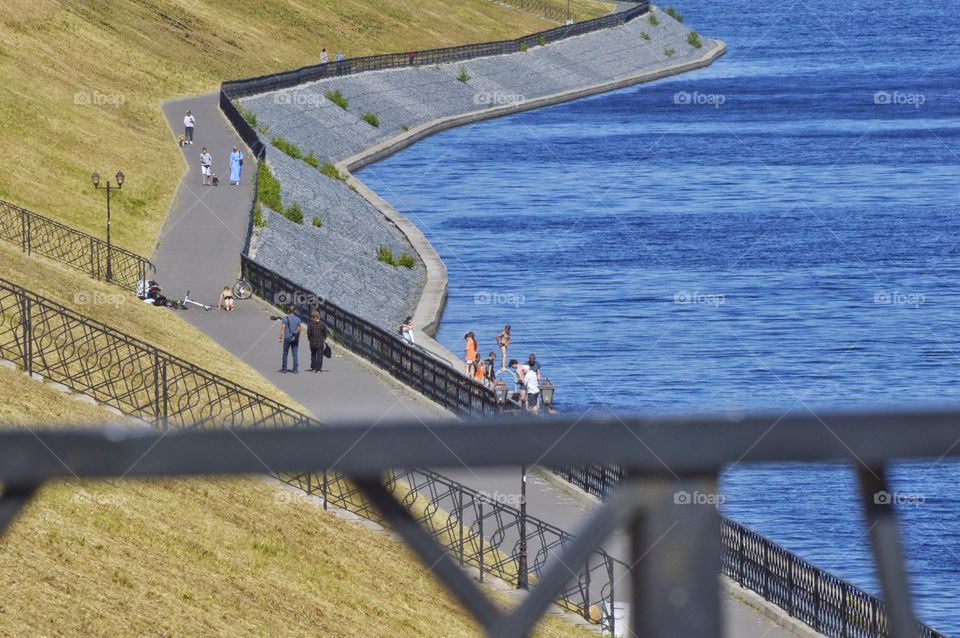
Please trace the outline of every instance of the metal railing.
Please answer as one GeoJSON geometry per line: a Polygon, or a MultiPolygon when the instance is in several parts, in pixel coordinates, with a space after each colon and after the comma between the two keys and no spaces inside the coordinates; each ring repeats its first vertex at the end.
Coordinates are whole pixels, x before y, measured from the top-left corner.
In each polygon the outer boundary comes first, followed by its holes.
{"type": "Polygon", "coordinates": [[[544,18],[545,20],[560,23],[565,23],[568,17],[567,11],[559,6],[549,4],[543,0],[490,0],[493,2],[544,18]]]}
{"type": "MultiPolygon", "coordinates": [[[[257,429],[295,429],[323,427],[319,421],[220,376],[0,278],[0,358],[18,363],[27,373],[35,373],[164,430],[257,429]]],[[[389,475],[391,489],[403,495],[405,502],[462,564],[475,566],[483,573],[515,583],[520,558],[518,530],[523,519],[528,546],[534,558],[528,570],[534,579],[541,573],[548,558],[572,542],[572,537],[559,529],[438,474],[418,469],[389,475]]],[[[559,593],[559,602],[588,618],[591,606],[602,610],[602,623],[611,624],[614,560],[599,549],[577,582],[559,593]]],[[[382,520],[368,502],[336,471],[309,475],[277,475],[278,479],[320,496],[327,502],[374,520],[382,520]]],[[[329,308],[326,315],[340,335],[350,334],[350,324],[329,308]]],[[[356,336],[367,343],[367,332],[356,336]]]]}
{"type": "MultiPolygon", "coordinates": [[[[758,594],[817,631],[832,638],[883,638],[890,635],[883,601],[845,580],[819,568],[755,531],[721,515],[721,565],[723,573],[742,586],[758,594]]],[[[623,480],[624,475],[620,467],[596,465],[553,469],[557,475],[590,494],[604,499],[623,480]]],[[[943,634],[919,622],[916,635],[920,638],[945,638],[943,634]]]]}
{"type": "Polygon", "coordinates": [[[256,295],[281,308],[291,304],[296,305],[301,316],[308,317],[311,310],[317,309],[338,343],[370,361],[403,383],[458,415],[482,417],[495,415],[500,411],[493,390],[461,373],[444,360],[434,356],[422,349],[411,347],[397,334],[384,329],[347,311],[255,262],[244,254],[241,258],[241,275],[251,283],[256,295]]]}
{"type": "Polygon", "coordinates": [[[512,40],[478,43],[452,47],[350,58],[343,61],[302,67],[298,69],[245,79],[225,82],[221,86],[220,106],[254,153],[262,152],[265,148],[261,143],[255,146],[250,143],[256,133],[243,119],[229,100],[261,93],[279,90],[318,80],[377,70],[442,64],[489,56],[517,53],[525,49],[624,24],[648,12],[650,4],[649,0],[644,0],[628,10],[527,35],[512,40]],[[240,129],[249,129],[249,141],[248,133],[240,129]]]}
{"type": "MultiPolygon", "coordinates": [[[[29,255],[41,255],[81,271],[98,280],[106,280],[108,254],[107,243],[103,240],[0,199],[0,238],[18,246],[29,255]]],[[[112,245],[109,250],[113,283],[129,290],[135,290],[137,283],[155,270],[153,264],[145,258],[130,251],[112,245]]]]}

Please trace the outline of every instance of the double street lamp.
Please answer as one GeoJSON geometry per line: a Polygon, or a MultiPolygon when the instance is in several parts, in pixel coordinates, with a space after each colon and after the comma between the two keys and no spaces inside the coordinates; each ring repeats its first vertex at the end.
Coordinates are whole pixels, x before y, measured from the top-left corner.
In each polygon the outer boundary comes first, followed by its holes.
{"type": "MultiPolygon", "coordinates": [[[[111,231],[111,213],[110,204],[111,184],[108,178],[106,181],[107,205],[106,239],[107,247],[106,281],[112,284],[112,254],[111,231]]],[[[121,189],[125,178],[123,171],[118,171],[115,176],[117,190],[121,189]]],[[[98,172],[94,172],[91,177],[95,189],[100,189],[100,176],[98,172]]]]}

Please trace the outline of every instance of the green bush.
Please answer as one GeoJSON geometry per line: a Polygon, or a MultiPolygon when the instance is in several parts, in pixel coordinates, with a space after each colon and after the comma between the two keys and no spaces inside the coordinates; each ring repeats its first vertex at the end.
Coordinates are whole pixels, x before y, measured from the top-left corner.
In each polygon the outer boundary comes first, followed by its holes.
{"type": "Polygon", "coordinates": [[[668,58],[672,58],[675,54],[675,50],[672,48],[667,48],[663,51],[668,58]]]}
{"type": "Polygon", "coordinates": [[[460,72],[457,78],[459,81],[465,83],[469,81],[470,77],[465,68],[462,64],[460,67],[460,72]]]}
{"type": "Polygon", "coordinates": [[[238,111],[246,122],[252,127],[256,129],[257,127],[257,120],[256,115],[252,112],[247,110],[240,105],[238,101],[234,100],[233,104],[238,111]]]}
{"type": "Polygon", "coordinates": [[[525,42],[521,42],[519,51],[524,53],[528,51],[528,47],[526,43],[525,42]]]}
{"type": "Polygon", "coordinates": [[[380,123],[378,118],[375,114],[371,112],[366,112],[362,117],[363,120],[372,126],[379,127],[380,123]]]}
{"type": "Polygon", "coordinates": [[[401,131],[406,132],[410,130],[410,129],[409,125],[405,124],[401,124],[400,127],[401,131]]]}
{"type": "Polygon", "coordinates": [[[300,225],[304,223],[304,214],[298,203],[295,203],[284,211],[283,210],[283,215],[289,220],[300,225]]]}
{"type": "Polygon", "coordinates": [[[272,145],[294,159],[301,159],[303,156],[301,150],[295,145],[280,137],[275,137],[270,140],[272,145]]]}
{"type": "Polygon", "coordinates": [[[321,228],[322,226],[322,219],[318,216],[314,216],[312,220],[312,225],[317,228],[321,228]]]}
{"type": "Polygon", "coordinates": [[[260,203],[278,212],[283,212],[280,191],[280,182],[272,174],[266,162],[261,160],[258,165],[257,199],[260,203]]]}
{"type": "Polygon", "coordinates": [[[346,111],[349,105],[348,101],[342,94],[339,90],[331,91],[327,90],[324,94],[327,99],[335,104],[346,111]]]}
{"type": "Polygon", "coordinates": [[[305,162],[314,168],[319,168],[319,161],[312,150],[307,156],[303,158],[305,162]]]}
{"type": "Polygon", "coordinates": [[[322,164],[319,170],[323,175],[328,177],[332,179],[340,180],[344,180],[346,178],[342,175],[341,175],[335,165],[329,162],[322,164]]]}
{"type": "Polygon", "coordinates": [[[546,40],[544,36],[540,36],[538,39],[538,42],[539,46],[545,46],[546,44],[546,40]]]}
{"type": "Polygon", "coordinates": [[[414,268],[415,262],[414,257],[410,255],[406,252],[403,252],[397,260],[397,265],[410,269],[414,268]]]}
{"type": "Polygon", "coordinates": [[[650,12],[648,21],[652,26],[656,26],[659,25],[659,21],[656,16],[653,12],[650,12]]]}
{"type": "Polygon", "coordinates": [[[259,202],[257,202],[254,207],[253,216],[253,222],[254,226],[258,228],[264,228],[267,224],[267,220],[263,215],[261,207],[259,202]]]}
{"type": "Polygon", "coordinates": [[[391,249],[382,245],[378,247],[377,254],[377,260],[392,266],[396,266],[397,262],[395,258],[391,249]]]}
{"type": "Polygon", "coordinates": [[[645,41],[649,41],[651,40],[651,36],[648,33],[644,31],[645,32],[641,32],[641,36],[645,41]]]}
{"type": "Polygon", "coordinates": [[[702,42],[700,37],[697,32],[691,31],[688,35],[687,40],[688,44],[689,44],[695,48],[700,49],[702,46],[702,42]]]}
{"type": "Polygon", "coordinates": [[[674,5],[669,5],[666,11],[666,13],[679,22],[682,23],[684,19],[683,15],[678,12],[673,6],[674,5]]]}

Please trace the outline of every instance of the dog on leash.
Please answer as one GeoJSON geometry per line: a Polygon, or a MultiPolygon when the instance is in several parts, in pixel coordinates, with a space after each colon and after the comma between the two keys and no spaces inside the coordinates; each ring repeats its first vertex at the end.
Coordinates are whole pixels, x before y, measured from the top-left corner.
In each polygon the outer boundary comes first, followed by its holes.
{"type": "Polygon", "coordinates": [[[185,136],[181,134],[181,135],[178,136],[178,144],[181,148],[182,147],[186,144],[186,140],[185,136]]]}

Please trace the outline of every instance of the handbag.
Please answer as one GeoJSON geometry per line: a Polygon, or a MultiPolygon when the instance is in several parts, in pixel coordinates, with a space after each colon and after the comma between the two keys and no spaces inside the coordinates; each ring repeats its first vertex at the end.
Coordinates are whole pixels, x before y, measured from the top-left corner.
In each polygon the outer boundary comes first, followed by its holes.
{"type": "Polygon", "coordinates": [[[325,358],[331,358],[332,356],[332,351],[330,346],[327,342],[324,347],[324,351],[323,354],[325,358]]]}

